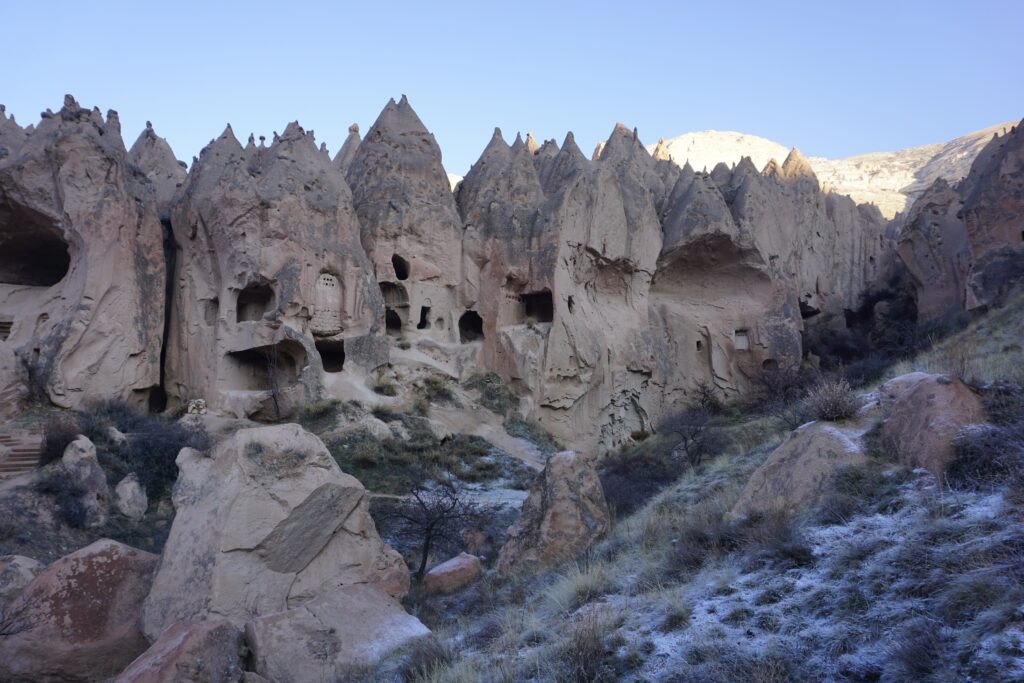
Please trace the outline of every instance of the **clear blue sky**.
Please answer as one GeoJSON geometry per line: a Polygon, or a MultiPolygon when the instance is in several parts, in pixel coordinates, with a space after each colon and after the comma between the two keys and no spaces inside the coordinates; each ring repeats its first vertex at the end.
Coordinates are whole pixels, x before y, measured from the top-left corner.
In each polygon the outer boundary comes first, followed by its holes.
{"type": "Polygon", "coordinates": [[[941,141],[1002,121],[1024,117],[1024,68],[1021,63],[1024,5],[1020,0],[832,1],[572,2],[319,2],[92,2],[0,0],[5,62],[0,75],[0,99],[22,124],[34,123],[42,109],[58,109],[67,91],[85,105],[118,110],[128,146],[149,119],[186,162],[230,123],[242,141],[251,132],[269,136],[295,118],[335,152],[353,121],[365,132],[389,98],[405,94],[441,144],[448,171],[463,174],[483,149],[496,125],[512,140],[517,129],[560,141],[569,129],[587,154],[620,121],[638,127],[644,141],[710,128],[748,132],[800,147],[807,154],[835,157],[941,141]]]}

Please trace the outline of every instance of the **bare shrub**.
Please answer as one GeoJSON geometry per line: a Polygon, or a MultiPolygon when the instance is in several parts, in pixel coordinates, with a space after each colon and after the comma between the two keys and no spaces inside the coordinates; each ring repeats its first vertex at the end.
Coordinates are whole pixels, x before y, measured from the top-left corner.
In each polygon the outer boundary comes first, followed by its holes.
{"type": "Polygon", "coordinates": [[[1024,481],[1024,428],[981,424],[967,426],[958,433],[953,442],[954,458],[946,472],[946,479],[950,486],[957,489],[988,490],[1005,484],[1024,481]]]}
{"type": "Polygon", "coordinates": [[[927,680],[942,665],[943,653],[943,644],[934,625],[922,617],[912,621],[904,627],[887,653],[887,668],[897,675],[897,680],[920,681],[927,680]]]}
{"type": "Polygon", "coordinates": [[[708,411],[698,408],[683,411],[669,416],[659,424],[657,431],[669,439],[683,455],[687,464],[691,467],[697,467],[706,457],[718,455],[727,446],[727,440],[721,429],[713,424],[711,415],[708,411]]]}
{"type": "Polygon", "coordinates": [[[49,421],[45,425],[38,463],[41,467],[60,460],[67,446],[83,432],[78,423],[71,418],[61,417],[49,421]]]}
{"type": "Polygon", "coordinates": [[[722,397],[717,387],[707,379],[701,378],[695,382],[692,405],[696,408],[705,411],[711,414],[716,414],[722,410],[723,406],[722,397]]]}
{"type": "Polygon", "coordinates": [[[1024,387],[1015,382],[1003,381],[995,382],[986,388],[982,394],[985,407],[990,421],[997,425],[1008,426],[1024,423],[1024,387]]]}
{"type": "Polygon", "coordinates": [[[578,683],[610,682],[618,679],[614,670],[607,662],[610,654],[606,641],[614,630],[614,624],[606,615],[591,612],[579,618],[557,652],[555,666],[558,673],[557,680],[578,683]]]}
{"type": "Polygon", "coordinates": [[[680,476],[683,470],[678,460],[671,458],[666,448],[648,441],[636,448],[608,456],[600,463],[599,476],[607,503],[612,511],[618,517],[624,517],[634,512],[680,476]]]}
{"type": "Polygon", "coordinates": [[[846,379],[822,380],[812,388],[807,397],[807,401],[811,414],[817,419],[829,421],[837,421],[847,419],[855,415],[860,406],[860,401],[853,392],[846,379]]]}

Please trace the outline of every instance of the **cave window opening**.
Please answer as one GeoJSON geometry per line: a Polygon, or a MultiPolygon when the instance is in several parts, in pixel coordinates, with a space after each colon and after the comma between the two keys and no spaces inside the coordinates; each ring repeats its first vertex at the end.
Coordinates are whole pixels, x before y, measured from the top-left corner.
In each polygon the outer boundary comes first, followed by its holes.
{"type": "Polygon", "coordinates": [[[734,345],[736,350],[750,350],[748,330],[743,329],[737,329],[734,333],[734,345]]]}
{"type": "Polygon", "coordinates": [[[213,326],[216,322],[219,310],[219,301],[216,297],[209,300],[203,300],[203,309],[204,321],[207,326],[213,326]]]}
{"type": "Polygon", "coordinates": [[[773,372],[777,371],[779,366],[777,361],[773,358],[768,358],[762,362],[762,369],[766,372],[773,372]]]}
{"type": "Polygon", "coordinates": [[[820,310],[810,305],[806,302],[801,300],[799,303],[800,310],[802,319],[808,319],[813,317],[819,314],[820,310]]]}
{"type": "Polygon", "coordinates": [[[0,341],[6,341],[9,337],[11,333],[13,324],[13,320],[0,320],[0,341]]]}
{"type": "Polygon", "coordinates": [[[531,319],[540,323],[549,323],[553,321],[554,311],[552,293],[547,290],[539,292],[521,294],[520,301],[523,307],[523,312],[526,319],[531,319]]]}
{"type": "Polygon", "coordinates": [[[460,318],[458,323],[461,343],[468,343],[484,339],[483,324],[483,320],[476,311],[468,310],[460,318]]]}
{"type": "Polygon", "coordinates": [[[696,349],[699,353],[703,348],[703,344],[701,340],[697,340],[696,343],[696,349]]]}
{"type": "Polygon", "coordinates": [[[274,295],[273,290],[266,284],[255,284],[247,287],[239,293],[236,310],[237,322],[259,321],[272,306],[274,295]]]}
{"type": "Polygon", "coordinates": [[[60,282],[69,271],[71,263],[69,247],[58,228],[47,221],[20,211],[16,212],[7,207],[0,207],[0,284],[27,286],[50,287],[60,282]]]}
{"type": "Polygon", "coordinates": [[[430,307],[426,306],[421,306],[420,310],[420,314],[419,321],[417,325],[417,329],[429,329],[431,325],[429,317],[430,313],[430,307]]]}
{"type": "Polygon", "coordinates": [[[403,281],[408,279],[409,275],[409,262],[397,254],[394,254],[391,260],[395,274],[398,280],[403,281]]]}
{"type": "Polygon", "coordinates": [[[574,313],[574,300],[573,296],[568,296],[567,301],[568,309],[570,314],[574,313]]]}
{"type": "Polygon", "coordinates": [[[344,340],[320,340],[315,343],[315,347],[320,357],[324,371],[330,373],[337,373],[343,371],[345,359],[344,340]]]}
{"type": "Polygon", "coordinates": [[[385,325],[387,334],[392,335],[400,335],[401,333],[403,324],[401,316],[392,308],[386,308],[385,313],[385,325]]]}
{"type": "Polygon", "coordinates": [[[296,382],[305,358],[301,345],[284,343],[248,349],[227,353],[226,360],[228,361],[225,382],[231,390],[277,392],[281,389],[296,382]]]}
{"type": "Polygon", "coordinates": [[[380,288],[386,307],[393,308],[401,308],[409,306],[408,294],[403,286],[398,284],[385,282],[380,284],[380,288]]]}
{"type": "Polygon", "coordinates": [[[438,317],[435,321],[434,325],[437,329],[441,330],[445,330],[445,321],[443,317],[438,317]]]}

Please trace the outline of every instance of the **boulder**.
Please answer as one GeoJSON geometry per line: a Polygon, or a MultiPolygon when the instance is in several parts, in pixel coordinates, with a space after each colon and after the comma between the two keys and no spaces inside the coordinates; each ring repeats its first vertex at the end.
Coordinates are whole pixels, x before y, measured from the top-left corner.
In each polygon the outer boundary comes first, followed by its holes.
{"type": "Polygon", "coordinates": [[[883,426],[882,437],[895,448],[901,464],[912,468],[923,467],[941,479],[953,456],[952,440],[960,429],[966,425],[984,421],[986,415],[982,401],[976,392],[959,380],[939,375],[932,375],[915,383],[894,402],[890,416],[883,426]]]}
{"type": "Polygon", "coordinates": [[[115,675],[149,646],[139,626],[139,615],[158,557],[108,539],[103,539],[58,560],[36,576],[3,613],[15,631],[0,640],[0,681],[88,681],[105,680],[115,675]]]}
{"type": "Polygon", "coordinates": [[[341,471],[320,440],[295,424],[241,430],[219,444],[208,458],[191,449],[183,449],[177,460],[180,473],[172,495],[176,513],[158,572],[142,613],[145,633],[155,640],[170,624],[186,619],[225,618],[240,626],[253,617],[287,610],[341,586],[370,583],[399,598],[408,590],[409,574],[401,556],[382,542],[368,513],[369,496],[359,481],[341,471]]]}
{"type": "Polygon", "coordinates": [[[119,482],[115,489],[115,495],[116,505],[120,513],[134,521],[138,521],[143,518],[148,508],[148,498],[137,477],[134,473],[130,473],[119,482]]]}
{"type": "Polygon", "coordinates": [[[409,646],[417,640],[431,637],[431,631],[414,617],[406,613],[398,601],[374,587],[359,585],[341,587],[293,609],[252,619],[245,626],[245,633],[256,672],[275,683],[301,683],[324,680],[345,680],[346,675],[359,669],[372,666],[392,649],[409,646]]]}
{"type": "Polygon", "coordinates": [[[840,425],[827,422],[814,422],[803,425],[789,434],[786,438],[753,473],[742,490],[730,513],[734,517],[745,516],[755,512],[766,512],[778,510],[794,510],[808,506],[817,501],[834,473],[840,468],[864,463],[867,459],[861,439],[872,422],[866,420],[855,423],[840,425]]]}
{"type": "Polygon", "coordinates": [[[62,480],[64,487],[72,487],[78,490],[77,499],[80,503],[84,512],[83,523],[85,528],[93,528],[104,525],[109,515],[109,489],[105,473],[98,461],[95,446],[86,436],[80,435],[66,447],[60,462],[51,468],[47,468],[41,472],[41,476],[62,480]]]}
{"type": "Polygon", "coordinates": [[[423,589],[428,594],[452,593],[470,584],[479,578],[482,573],[482,567],[479,557],[463,552],[457,556],[435,566],[426,573],[423,580],[423,589]]]}
{"type": "Polygon", "coordinates": [[[502,574],[509,575],[538,570],[564,559],[572,558],[606,535],[611,526],[610,515],[596,469],[595,457],[564,451],[551,456],[541,474],[535,480],[525,501],[519,519],[509,528],[507,539],[499,554],[497,567],[502,574]]]}
{"type": "Polygon", "coordinates": [[[0,613],[2,613],[4,606],[15,598],[44,568],[43,564],[31,558],[17,555],[0,556],[0,613]]]}
{"type": "Polygon", "coordinates": [[[214,619],[203,621],[182,621],[168,628],[155,643],[127,667],[116,679],[116,683],[176,683],[183,680],[192,683],[224,683],[237,681],[242,677],[241,662],[243,651],[242,632],[228,620],[214,619]]]}

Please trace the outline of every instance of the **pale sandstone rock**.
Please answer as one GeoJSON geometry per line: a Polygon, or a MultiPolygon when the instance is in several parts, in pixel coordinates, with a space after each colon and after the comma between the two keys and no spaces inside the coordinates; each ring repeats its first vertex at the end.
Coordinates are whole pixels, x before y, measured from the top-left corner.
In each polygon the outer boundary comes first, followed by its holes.
{"type": "Polygon", "coordinates": [[[934,375],[916,382],[894,402],[890,416],[882,428],[882,438],[894,446],[901,464],[911,468],[923,467],[940,479],[953,458],[952,440],[963,426],[985,421],[984,406],[978,394],[960,380],[934,375]]]}
{"type": "Polygon", "coordinates": [[[348,135],[346,139],[333,160],[333,164],[342,174],[346,173],[359,146],[361,141],[359,133],[359,126],[354,123],[348,128],[348,135]]]}
{"type": "Polygon", "coordinates": [[[132,662],[116,679],[115,683],[177,683],[185,680],[191,683],[232,683],[242,678],[241,661],[244,648],[241,631],[229,621],[220,619],[201,621],[181,621],[170,627],[142,654],[132,662]]]}
{"type": "Polygon", "coordinates": [[[134,521],[139,521],[144,517],[148,507],[148,498],[134,473],[130,473],[119,482],[115,488],[115,495],[116,505],[120,513],[134,521]]]}
{"type": "Polygon", "coordinates": [[[22,630],[0,639],[0,679],[19,681],[97,681],[113,677],[149,645],[139,626],[139,613],[157,562],[158,557],[105,538],[54,562],[36,577],[7,608],[4,615],[13,615],[22,630]]]}
{"type": "Polygon", "coordinates": [[[50,472],[78,486],[82,492],[79,497],[85,509],[85,527],[92,528],[102,526],[108,519],[110,495],[105,473],[98,461],[95,446],[86,436],[80,435],[67,446],[60,462],[47,468],[42,472],[50,472]]]}
{"type": "Polygon", "coordinates": [[[804,425],[790,433],[782,444],[773,451],[765,462],[754,471],[742,490],[730,513],[734,517],[746,516],[756,512],[793,511],[808,507],[818,501],[835,472],[844,467],[859,465],[867,461],[862,440],[863,435],[875,421],[869,419],[843,424],[823,422],[814,422],[804,425]]]}
{"type": "Polygon", "coordinates": [[[391,650],[409,646],[417,640],[432,637],[430,630],[414,617],[407,614],[397,600],[375,588],[364,586],[341,586],[293,609],[252,619],[245,626],[245,632],[257,673],[276,683],[302,683],[319,680],[340,680],[358,668],[372,666],[391,650]]]}
{"type": "Polygon", "coordinates": [[[169,220],[172,202],[176,194],[185,182],[188,174],[185,165],[177,160],[171,148],[165,139],[157,135],[151,123],[147,121],[146,127],[136,140],[128,153],[128,160],[143,170],[154,191],[157,209],[161,220],[169,220]]]}
{"type": "Polygon", "coordinates": [[[190,449],[183,449],[177,460],[180,473],[173,495],[176,512],[161,563],[143,611],[144,630],[154,639],[169,625],[184,619],[225,618],[240,626],[250,618],[289,609],[343,586],[372,583],[393,596],[404,596],[409,584],[409,572],[400,556],[381,542],[368,511],[369,496],[357,479],[342,473],[320,440],[295,424],[241,430],[218,445],[209,459],[190,449]]]}
{"type": "Polygon", "coordinates": [[[553,455],[533,484],[517,521],[509,528],[507,539],[499,554],[497,566],[501,574],[510,575],[535,571],[576,555],[606,535],[611,525],[610,515],[598,477],[594,457],[567,451],[553,455]]]}
{"type": "Polygon", "coordinates": [[[423,578],[423,590],[429,594],[452,593],[468,585],[478,579],[482,573],[482,566],[479,557],[464,552],[431,568],[423,578]]]}
{"type": "Polygon", "coordinates": [[[17,555],[0,556],[0,613],[2,613],[6,604],[13,600],[45,567],[41,562],[28,557],[17,555]]]}
{"type": "Polygon", "coordinates": [[[57,114],[44,117],[36,127],[23,130],[0,113],[0,271],[0,320],[10,325],[4,345],[12,347],[17,360],[13,378],[7,353],[0,355],[0,393],[9,394],[15,381],[40,389],[55,405],[77,409],[101,397],[122,399],[144,406],[149,391],[159,386],[166,281],[162,231],[148,181],[129,163],[115,111],[104,120],[99,111],[83,109],[69,95],[57,114]]]}

